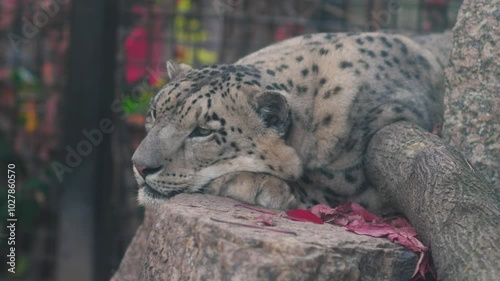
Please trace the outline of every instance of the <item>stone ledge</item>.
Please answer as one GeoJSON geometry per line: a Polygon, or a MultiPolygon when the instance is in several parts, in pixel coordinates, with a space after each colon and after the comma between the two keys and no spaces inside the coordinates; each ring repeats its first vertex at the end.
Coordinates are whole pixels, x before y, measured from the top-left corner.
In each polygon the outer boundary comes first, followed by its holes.
{"type": "Polygon", "coordinates": [[[340,227],[328,224],[320,225],[304,222],[297,222],[277,216],[273,218],[276,224],[272,228],[295,232],[297,236],[294,235],[244,227],[212,220],[212,219],[255,225],[254,218],[263,214],[244,208],[235,206],[238,202],[230,199],[206,195],[196,195],[181,194],[172,199],[154,213],[149,214],[144,223],[138,231],[112,281],[143,280],[275,280],[410,280],[418,258],[416,254],[386,240],[353,234],[340,227]]]}

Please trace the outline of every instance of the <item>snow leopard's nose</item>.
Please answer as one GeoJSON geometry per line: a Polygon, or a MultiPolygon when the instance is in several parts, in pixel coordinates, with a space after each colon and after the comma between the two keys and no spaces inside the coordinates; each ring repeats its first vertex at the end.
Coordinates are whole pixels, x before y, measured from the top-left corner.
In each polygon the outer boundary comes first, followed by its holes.
{"type": "Polygon", "coordinates": [[[156,167],[152,167],[136,165],[134,163],[134,166],[140,175],[144,178],[149,175],[152,174],[159,172],[161,170],[163,166],[156,167]]]}

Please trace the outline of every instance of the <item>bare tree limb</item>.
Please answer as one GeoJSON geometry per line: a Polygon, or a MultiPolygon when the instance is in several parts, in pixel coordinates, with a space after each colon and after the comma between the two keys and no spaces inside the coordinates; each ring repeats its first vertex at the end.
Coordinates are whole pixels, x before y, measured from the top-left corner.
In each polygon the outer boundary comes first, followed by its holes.
{"type": "Polygon", "coordinates": [[[386,127],[378,132],[370,142],[367,153],[367,175],[391,204],[406,216],[421,235],[424,241],[431,245],[432,253],[440,280],[496,280],[500,274],[500,197],[499,192],[489,185],[483,177],[478,174],[459,152],[436,136],[422,130],[418,127],[401,121],[386,127]]]}

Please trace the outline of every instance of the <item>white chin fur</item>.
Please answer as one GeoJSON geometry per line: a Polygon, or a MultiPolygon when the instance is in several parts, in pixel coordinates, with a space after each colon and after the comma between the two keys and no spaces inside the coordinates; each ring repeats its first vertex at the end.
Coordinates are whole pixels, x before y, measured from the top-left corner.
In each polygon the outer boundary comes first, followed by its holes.
{"type": "Polygon", "coordinates": [[[142,188],[141,187],[138,191],[138,199],[139,205],[155,209],[159,207],[165,200],[160,199],[156,199],[149,196],[144,193],[144,189],[142,188]]]}

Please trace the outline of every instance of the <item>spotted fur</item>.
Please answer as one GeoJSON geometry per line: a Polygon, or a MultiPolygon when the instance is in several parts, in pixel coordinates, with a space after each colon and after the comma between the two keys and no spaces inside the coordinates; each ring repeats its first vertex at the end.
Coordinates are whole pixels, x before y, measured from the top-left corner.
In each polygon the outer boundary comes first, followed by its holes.
{"type": "MultiPolygon", "coordinates": [[[[442,120],[444,86],[443,67],[450,48],[436,49],[425,47],[425,38],[418,39],[424,46],[404,36],[379,33],[337,34],[328,33],[301,36],[275,44],[247,56],[234,64],[208,66],[197,69],[169,62],[167,67],[171,81],[152,99],[146,126],[148,133],[133,156],[135,176],[140,187],[139,196],[140,202],[153,206],[178,193],[206,193],[231,197],[247,203],[282,209],[308,206],[319,203],[334,205],[351,200],[359,202],[374,212],[387,212],[384,201],[366,178],[364,172],[364,152],[371,137],[382,127],[401,120],[410,121],[429,131],[442,120]],[[136,167],[147,167],[145,177],[140,176],[136,167]]],[[[452,41],[447,34],[443,40],[452,41]]]]}

